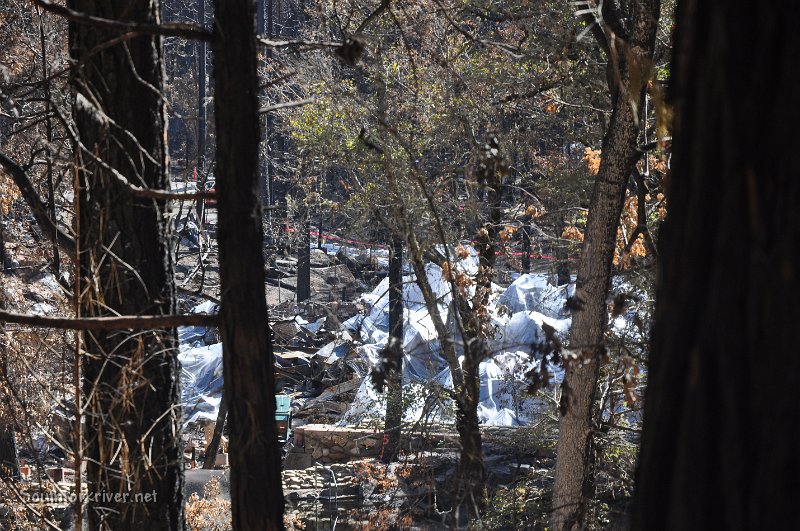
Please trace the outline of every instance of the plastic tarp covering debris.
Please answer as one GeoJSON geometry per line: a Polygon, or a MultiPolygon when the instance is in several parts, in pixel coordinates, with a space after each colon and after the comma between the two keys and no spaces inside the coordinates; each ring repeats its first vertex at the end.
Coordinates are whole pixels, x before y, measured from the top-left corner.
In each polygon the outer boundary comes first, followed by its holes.
{"type": "MultiPolygon", "coordinates": [[[[500,295],[494,289],[490,307],[495,334],[488,344],[493,356],[480,364],[481,394],[478,410],[480,421],[485,424],[511,426],[528,421],[537,400],[525,393],[524,373],[539,362],[530,358],[531,351],[546,340],[541,324],[546,323],[562,335],[566,335],[570,323],[563,311],[566,298],[574,292],[574,286],[555,287],[550,284],[545,275],[522,275],[500,295]],[[506,307],[500,312],[499,304],[506,307]]],[[[424,391],[433,384],[451,388],[452,379],[430,316],[425,306],[421,291],[411,275],[403,278],[404,329],[403,342],[403,383],[405,396],[422,396],[422,400],[411,400],[413,405],[406,411],[404,420],[411,422],[418,420],[425,413],[446,422],[444,403],[434,404],[440,393],[424,391]]],[[[372,304],[369,314],[362,318],[347,320],[346,325],[358,330],[364,344],[356,350],[371,367],[379,364],[380,352],[386,345],[388,338],[388,279],[384,279],[372,292],[362,296],[363,301],[372,304]]],[[[369,377],[364,379],[350,408],[341,423],[382,416],[385,410],[385,397],[374,390],[369,377]]],[[[426,269],[429,282],[440,304],[443,319],[447,322],[447,310],[451,300],[449,286],[443,278],[441,268],[429,263],[426,269]]],[[[468,272],[477,266],[477,258],[471,255],[456,266],[468,272]]],[[[562,375],[560,370],[554,370],[556,382],[562,375]]]]}
{"type": "Polygon", "coordinates": [[[222,343],[201,347],[190,348],[181,351],[178,357],[181,364],[182,402],[184,410],[184,425],[202,420],[216,421],[223,385],[222,343]]]}
{"type": "Polygon", "coordinates": [[[332,364],[341,359],[346,355],[350,348],[350,342],[348,341],[336,340],[338,341],[332,341],[327,344],[318,351],[316,352],[315,356],[325,359],[325,363],[332,364]]]}
{"type": "Polygon", "coordinates": [[[497,305],[502,305],[509,309],[512,314],[517,312],[534,310],[552,318],[560,319],[568,316],[563,305],[567,298],[574,295],[575,284],[570,284],[557,287],[549,283],[546,276],[538,274],[526,274],[518,277],[497,300],[497,305]]]}
{"type": "MultiPolygon", "coordinates": [[[[199,326],[183,326],[178,328],[179,350],[178,359],[181,365],[182,400],[184,419],[184,424],[205,420],[216,421],[221,397],[223,383],[222,360],[222,344],[218,343],[206,346],[205,338],[209,328],[199,326]]],[[[207,300],[191,309],[190,313],[203,313],[214,314],[218,313],[219,305],[207,300]]]]}
{"type": "Polygon", "coordinates": [[[207,328],[199,326],[183,326],[178,328],[178,338],[181,351],[190,348],[200,347],[205,345],[204,341],[204,337],[207,332],[207,328]]]}
{"type": "Polygon", "coordinates": [[[218,313],[219,309],[219,304],[211,301],[206,301],[194,307],[191,311],[191,313],[196,314],[201,313],[214,314],[218,313]]]}

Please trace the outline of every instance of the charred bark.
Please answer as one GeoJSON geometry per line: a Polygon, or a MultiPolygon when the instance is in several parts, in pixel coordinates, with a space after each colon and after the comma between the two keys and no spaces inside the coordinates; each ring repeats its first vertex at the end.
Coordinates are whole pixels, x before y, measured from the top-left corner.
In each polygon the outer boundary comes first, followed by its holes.
{"type": "Polygon", "coordinates": [[[208,446],[205,450],[205,457],[203,469],[210,470],[214,468],[216,463],[216,457],[220,449],[223,433],[227,419],[228,409],[226,397],[225,398],[224,393],[220,402],[217,418],[211,440],[208,446]]]}
{"type": "Polygon", "coordinates": [[[464,367],[464,387],[456,399],[457,404],[456,427],[459,434],[459,441],[461,449],[458,472],[459,478],[457,496],[457,521],[453,523],[462,526],[466,524],[467,518],[479,515],[484,505],[486,473],[483,459],[482,446],[482,439],[477,409],[480,397],[479,360],[471,356],[465,356],[464,367]]]}
{"type": "Polygon", "coordinates": [[[800,315],[799,259],[800,253],[798,134],[794,131],[800,112],[794,102],[800,77],[796,65],[800,36],[794,20],[785,13],[795,5],[785,0],[756,11],[738,3],[688,0],[679,3],[675,58],[672,69],[675,117],[672,168],[668,192],[669,214],[659,236],[661,266],[646,395],[644,423],[632,529],[780,529],[797,523],[797,494],[800,490],[800,403],[797,399],[800,371],[796,330],[800,315]]]}
{"type": "Polygon", "coordinates": [[[4,423],[0,425],[0,477],[8,479],[19,479],[20,475],[19,460],[15,436],[13,428],[8,424],[4,423]]]}
{"type": "Polygon", "coordinates": [[[297,291],[297,302],[307,301],[311,296],[311,285],[310,241],[310,225],[309,214],[306,210],[304,214],[304,218],[298,243],[297,291]]]}
{"type": "Polygon", "coordinates": [[[269,333],[264,283],[263,231],[258,194],[258,152],[259,142],[257,56],[255,33],[255,0],[230,0],[215,3],[215,37],[213,41],[217,146],[218,235],[222,292],[221,309],[225,388],[230,431],[229,456],[231,463],[231,497],[234,529],[256,529],[268,531],[283,528],[284,501],[280,473],[280,457],[275,420],[275,398],[274,357],[269,333]]]}
{"type": "Polygon", "coordinates": [[[5,231],[4,233],[5,225],[5,216],[0,210],[0,268],[3,272],[7,270],[6,254],[5,237],[5,231]]]}
{"type": "MultiPolygon", "coordinates": [[[[8,419],[0,419],[0,478],[19,480],[20,477],[19,458],[13,424],[8,423],[8,419]]],[[[1,362],[3,378],[8,382],[7,360],[4,355],[1,362]]],[[[5,305],[0,300],[0,308],[5,305]]]]}
{"type": "Polygon", "coordinates": [[[521,264],[522,272],[526,274],[531,272],[530,271],[531,240],[529,226],[532,221],[531,216],[526,216],[521,229],[522,241],[522,251],[521,264]]]}
{"type": "MultiPolygon", "coordinates": [[[[174,313],[173,264],[167,240],[167,206],[164,201],[132,196],[113,174],[117,172],[132,182],[155,190],[167,190],[165,127],[161,89],[163,80],[160,37],[143,36],[112,46],[105,45],[120,33],[94,25],[73,23],[70,28],[71,49],[77,66],[73,83],[76,94],[74,115],[79,141],[76,152],[79,175],[78,205],[81,283],[80,308],[84,316],[133,315],[170,315],[174,313]]],[[[134,334],[124,331],[87,331],[83,363],[86,429],[85,449],[89,493],[99,495],[87,506],[87,521],[90,529],[134,529],[175,530],[183,528],[183,479],[177,341],[174,329],[156,329],[134,334]],[[152,493],[152,503],[132,503],[125,498],[152,493]]],[[[159,2],[151,0],[132,0],[123,4],[109,0],[75,0],[69,5],[81,13],[118,21],[148,24],[159,24],[159,2]]]]}
{"type": "Polygon", "coordinates": [[[402,261],[403,245],[401,239],[393,238],[392,243],[389,267],[389,342],[384,361],[384,371],[387,389],[386,399],[385,436],[385,443],[382,457],[384,462],[390,462],[396,459],[399,450],[403,412],[402,368],[403,364],[403,320],[404,316],[402,295],[403,289],[402,261]]]}
{"type": "MultiPolygon", "coordinates": [[[[18,451],[16,441],[13,424],[9,423],[8,412],[5,418],[0,419],[0,478],[13,479],[19,479],[20,475],[18,451]]],[[[9,381],[7,357],[5,354],[0,359],[0,376],[7,382],[9,381]]],[[[0,308],[5,308],[5,300],[0,300],[0,308]]]]}

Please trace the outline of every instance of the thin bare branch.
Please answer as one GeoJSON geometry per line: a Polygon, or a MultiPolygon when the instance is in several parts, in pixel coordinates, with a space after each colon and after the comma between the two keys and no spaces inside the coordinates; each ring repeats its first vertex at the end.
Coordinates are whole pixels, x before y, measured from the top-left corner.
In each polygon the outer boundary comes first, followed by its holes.
{"type": "Polygon", "coordinates": [[[114,330],[170,328],[180,326],[218,326],[218,316],[214,314],[157,315],[94,317],[72,318],[43,316],[10,312],[0,310],[0,323],[12,323],[49,328],[80,330],[114,330]]]}
{"type": "Polygon", "coordinates": [[[74,238],[58,227],[55,221],[50,218],[46,206],[34,188],[32,182],[24,168],[0,151],[0,165],[11,178],[19,189],[23,197],[29,206],[38,225],[46,236],[57,243],[59,247],[64,252],[71,256],[75,247],[74,238]]]}
{"type": "Polygon", "coordinates": [[[358,34],[362,33],[371,23],[382,15],[390,5],[391,0],[382,0],[381,4],[360,24],[355,33],[358,34]]]}
{"type": "Polygon", "coordinates": [[[109,29],[133,33],[141,35],[155,35],[179,37],[191,40],[211,41],[214,36],[211,32],[199,26],[184,23],[144,24],[133,22],[126,22],[93,16],[73,10],[67,7],[55,4],[47,0],[29,0],[35,5],[51,13],[73,22],[102,27],[109,29]]]}
{"type": "Polygon", "coordinates": [[[302,39],[282,40],[270,39],[259,37],[258,42],[265,47],[270,49],[293,48],[315,49],[338,48],[344,46],[344,42],[334,41],[314,41],[302,39]]]}
{"type": "Polygon", "coordinates": [[[277,104],[260,108],[258,112],[260,114],[264,114],[282,109],[297,107],[309,104],[315,103],[317,101],[314,97],[307,99],[288,102],[277,104]]]}

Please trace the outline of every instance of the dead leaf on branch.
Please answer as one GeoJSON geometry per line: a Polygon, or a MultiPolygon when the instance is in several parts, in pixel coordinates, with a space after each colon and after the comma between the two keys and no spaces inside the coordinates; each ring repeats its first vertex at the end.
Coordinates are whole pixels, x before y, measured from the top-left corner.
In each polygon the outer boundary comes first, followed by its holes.
{"type": "Polygon", "coordinates": [[[589,174],[593,176],[598,174],[600,166],[601,160],[601,149],[594,150],[587,146],[584,151],[585,152],[584,159],[587,163],[589,174]]]}

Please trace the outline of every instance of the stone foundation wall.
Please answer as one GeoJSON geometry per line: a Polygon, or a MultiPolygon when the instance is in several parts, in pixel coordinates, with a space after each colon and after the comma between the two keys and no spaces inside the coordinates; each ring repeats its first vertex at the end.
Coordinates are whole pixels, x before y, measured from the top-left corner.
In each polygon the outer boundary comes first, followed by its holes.
{"type": "MultiPolygon", "coordinates": [[[[360,458],[379,456],[383,447],[384,433],[375,429],[346,427],[321,424],[309,424],[293,428],[294,445],[289,451],[284,462],[284,470],[306,469],[316,463],[322,464],[341,463],[360,458]]],[[[437,430],[423,434],[416,433],[410,437],[404,432],[401,437],[401,449],[413,451],[443,445],[458,447],[458,437],[455,433],[437,430]]]]}
{"type": "Polygon", "coordinates": [[[286,470],[309,468],[315,462],[326,464],[348,461],[352,459],[379,455],[383,444],[383,432],[379,432],[369,429],[342,427],[332,425],[311,424],[293,428],[294,446],[287,455],[284,464],[286,470]]]}

